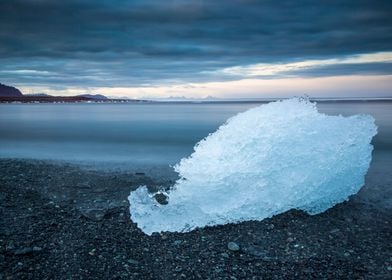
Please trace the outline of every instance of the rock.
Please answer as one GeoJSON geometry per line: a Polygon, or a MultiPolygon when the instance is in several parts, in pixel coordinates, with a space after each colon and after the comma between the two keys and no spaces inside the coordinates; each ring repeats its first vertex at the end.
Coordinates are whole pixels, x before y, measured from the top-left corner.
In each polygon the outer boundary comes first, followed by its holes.
{"type": "Polygon", "coordinates": [[[155,200],[160,204],[163,205],[167,205],[168,203],[168,196],[163,193],[156,193],[154,196],[155,200]]]}
{"type": "Polygon", "coordinates": [[[128,259],[127,263],[128,262],[130,264],[135,265],[139,265],[139,261],[132,259],[128,259]]]}
{"type": "Polygon", "coordinates": [[[226,253],[222,253],[221,256],[225,258],[229,258],[229,255],[226,253]]]}
{"type": "Polygon", "coordinates": [[[77,183],[76,186],[78,189],[89,189],[91,188],[89,184],[90,183],[84,182],[79,182],[81,183],[77,183]]]}
{"type": "Polygon", "coordinates": [[[334,229],[333,229],[329,232],[332,234],[336,233],[340,231],[340,230],[336,228],[334,229]]]}
{"type": "Polygon", "coordinates": [[[274,229],[275,225],[274,227],[274,224],[269,224],[267,227],[267,229],[271,230],[274,229]]]}
{"type": "Polygon", "coordinates": [[[31,253],[32,253],[32,248],[27,247],[25,248],[16,249],[14,252],[14,255],[25,255],[31,253]]]}
{"type": "Polygon", "coordinates": [[[15,249],[15,246],[13,242],[12,241],[6,246],[6,250],[9,251],[11,251],[15,249]]]}
{"type": "Polygon", "coordinates": [[[287,242],[289,243],[294,242],[294,238],[290,237],[286,239],[286,243],[287,242]]]}
{"type": "Polygon", "coordinates": [[[107,209],[85,209],[81,211],[82,216],[86,217],[87,219],[95,221],[99,221],[103,220],[103,219],[107,212],[107,209]]]}
{"type": "Polygon", "coordinates": [[[231,251],[238,251],[240,250],[240,246],[236,243],[234,242],[230,242],[227,244],[227,248],[231,251]]]}
{"type": "Polygon", "coordinates": [[[182,244],[182,241],[180,240],[176,240],[172,243],[176,246],[178,246],[182,244]]]}
{"type": "Polygon", "coordinates": [[[268,258],[267,255],[267,253],[263,247],[259,245],[250,245],[244,248],[243,247],[243,251],[249,255],[256,256],[254,257],[261,258],[268,258]]]}
{"type": "Polygon", "coordinates": [[[302,271],[307,274],[314,273],[314,269],[310,268],[304,268],[302,271]]]}
{"type": "Polygon", "coordinates": [[[223,269],[219,268],[215,268],[214,271],[215,273],[219,274],[223,272],[223,269]]]}
{"type": "Polygon", "coordinates": [[[35,246],[34,246],[32,250],[34,251],[32,252],[39,252],[43,250],[41,247],[35,246]]]}
{"type": "Polygon", "coordinates": [[[37,246],[33,246],[35,247],[26,247],[18,249],[17,248],[14,252],[14,255],[25,255],[38,252],[42,251],[42,248],[37,246]]]}

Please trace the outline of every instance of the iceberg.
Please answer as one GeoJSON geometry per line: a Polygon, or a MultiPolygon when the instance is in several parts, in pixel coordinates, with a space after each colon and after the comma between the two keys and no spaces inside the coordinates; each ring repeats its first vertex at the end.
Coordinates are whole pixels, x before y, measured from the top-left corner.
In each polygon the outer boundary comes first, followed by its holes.
{"type": "Polygon", "coordinates": [[[261,220],[292,209],[299,209],[311,214],[320,213],[333,206],[348,199],[350,195],[356,194],[364,184],[364,178],[370,165],[373,147],[371,141],[377,130],[373,117],[365,115],[343,116],[330,116],[318,112],[316,104],[305,99],[295,98],[262,105],[239,114],[231,118],[216,131],[205,138],[195,145],[193,154],[181,160],[174,168],[180,177],[166,194],[168,203],[164,205],[159,204],[147,190],[147,186],[141,186],[129,195],[131,219],[147,234],[165,231],[185,232],[200,227],[254,220],[261,220]]]}

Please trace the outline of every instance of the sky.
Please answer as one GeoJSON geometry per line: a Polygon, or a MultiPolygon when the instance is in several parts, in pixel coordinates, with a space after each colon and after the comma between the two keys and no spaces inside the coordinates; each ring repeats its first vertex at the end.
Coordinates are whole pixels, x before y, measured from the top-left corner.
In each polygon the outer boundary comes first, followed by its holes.
{"type": "Polygon", "coordinates": [[[115,97],[144,98],[160,98],[171,97],[204,98],[208,96],[220,98],[256,98],[307,95],[314,97],[392,97],[392,1],[368,0],[288,1],[224,0],[167,0],[163,1],[141,0],[69,0],[65,1],[39,0],[0,0],[0,83],[16,86],[25,93],[45,93],[55,95],[71,95],[89,93],[97,93],[115,97]]]}

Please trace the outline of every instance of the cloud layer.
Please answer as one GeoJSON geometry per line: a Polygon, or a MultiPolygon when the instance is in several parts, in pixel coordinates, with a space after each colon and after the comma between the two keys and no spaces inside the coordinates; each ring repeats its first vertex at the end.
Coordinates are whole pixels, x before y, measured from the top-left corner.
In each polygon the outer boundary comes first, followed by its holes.
{"type": "Polygon", "coordinates": [[[372,75],[391,75],[392,27],[392,2],[368,0],[294,1],[263,1],[241,0],[210,1],[182,0],[154,1],[93,0],[75,1],[22,0],[0,1],[0,81],[26,86],[44,86],[52,89],[100,87],[135,87],[231,81],[247,78],[286,78],[290,76],[315,77],[361,74],[372,75]],[[357,60],[367,56],[367,60],[357,60]]]}

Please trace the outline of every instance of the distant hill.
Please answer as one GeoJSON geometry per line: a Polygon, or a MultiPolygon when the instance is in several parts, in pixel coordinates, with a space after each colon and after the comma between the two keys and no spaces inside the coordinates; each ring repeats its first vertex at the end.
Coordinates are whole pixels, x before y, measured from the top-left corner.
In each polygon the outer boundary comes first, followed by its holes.
{"type": "Polygon", "coordinates": [[[23,95],[20,90],[14,87],[5,85],[0,83],[0,97],[22,97],[23,95]]]}
{"type": "Polygon", "coordinates": [[[39,97],[52,97],[51,95],[43,93],[34,93],[32,94],[24,94],[24,96],[39,97]]]}
{"type": "Polygon", "coordinates": [[[201,102],[218,101],[222,101],[222,99],[216,97],[210,96],[205,97],[201,98],[190,97],[182,96],[168,96],[170,97],[156,98],[150,98],[146,97],[142,99],[145,99],[154,101],[165,102],[201,102]]]}
{"type": "Polygon", "coordinates": [[[47,94],[43,93],[39,93],[27,94],[23,95],[17,88],[11,86],[7,86],[0,83],[0,103],[10,103],[14,102],[21,103],[61,103],[90,102],[110,102],[115,103],[122,102],[145,102],[144,100],[140,100],[124,98],[109,98],[103,95],[99,94],[84,94],[73,96],[54,96],[47,94]]]}
{"type": "Polygon", "coordinates": [[[100,94],[83,94],[81,95],[77,95],[77,97],[82,97],[93,100],[105,100],[109,99],[105,96],[100,94]]]}

